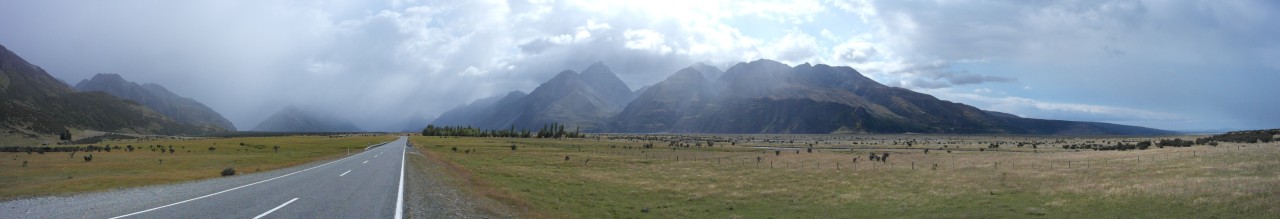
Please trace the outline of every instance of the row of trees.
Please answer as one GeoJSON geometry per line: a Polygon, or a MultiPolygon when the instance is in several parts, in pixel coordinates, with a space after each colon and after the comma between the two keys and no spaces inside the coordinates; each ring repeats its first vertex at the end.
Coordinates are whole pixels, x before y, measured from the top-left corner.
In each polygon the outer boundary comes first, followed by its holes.
{"type": "Polygon", "coordinates": [[[502,130],[485,130],[478,128],[467,126],[442,126],[438,127],[433,125],[429,125],[421,131],[423,136],[455,136],[478,137],[505,137],[526,138],[531,135],[528,129],[517,131],[514,128],[502,130]]]}
{"type": "Polygon", "coordinates": [[[581,138],[585,136],[580,133],[580,127],[575,127],[575,130],[572,132],[567,132],[565,125],[557,123],[553,123],[548,125],[544,125],[542,129],[539,130],[537,137],[542,138],[581,138]]]}
{"type": "Polygon", "coordinates": [[[496,137],[519,138],[579,138],[586,137],[576,128],[571,132],[566,131],[566,126],[562,124],[555,123],[544,126],[535,133],[527,129],[517,130],[513,125],[510,129],[494,130],[487,130],[469,126],[441,126],[429,125],[421,131],[423,136],[452,136],[475,137],[496,137]]]}

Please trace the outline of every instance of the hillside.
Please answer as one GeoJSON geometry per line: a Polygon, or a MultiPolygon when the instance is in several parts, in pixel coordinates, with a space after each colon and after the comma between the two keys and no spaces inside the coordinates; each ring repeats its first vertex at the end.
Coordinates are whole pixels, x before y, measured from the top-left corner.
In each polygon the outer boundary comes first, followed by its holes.
{"type": "Polygon", "coordinates": [[[100,91],[120,98],[137,102],[172,119],[185,123],[218,127],[230,131],[236,131],[234,125],[220,114],[201,103],[195,100],[177,95],[160,85],[156,84],[146,84],[140,85],[126,80],[118,74],[98,74],[90,79],[83,80],[75,85],[76,91],[87,92],[100,91]]]}
{"type": "Polygon", "coordinates": [[[0,128],[5,136],[16,138],[55,140],[59,134],[70,132],[76,134],[78,130],[93,130],[124,133],[147,134],[178,135],[197,134],[226,131],[220,128],[191,125],[170,119],[135,102],[123,100],[104,93],[94,92],[78,92],[50,75],[41,68],[28,62],[5,47],[0,46],[0,115],[4,115],[0,120],[0,128]]]}

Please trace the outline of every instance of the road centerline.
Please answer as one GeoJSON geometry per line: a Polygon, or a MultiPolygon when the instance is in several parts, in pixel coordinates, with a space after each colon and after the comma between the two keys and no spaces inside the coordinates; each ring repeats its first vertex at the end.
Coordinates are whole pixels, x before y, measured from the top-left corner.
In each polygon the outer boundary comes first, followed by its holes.
{"type": "Polygon", "coordinates": [[[352,171],[350,170],[348,170],[346,171],[338,176],[340,176],[340,177],[345,175],[350,172],[352,171]]]}
{"type": "Polygon", "coordinates": [[[299,198],[294,198],[282,204],[263,213],[253,218],[254,219],[259,219],[293,202],[297,200],[299,198]]]}

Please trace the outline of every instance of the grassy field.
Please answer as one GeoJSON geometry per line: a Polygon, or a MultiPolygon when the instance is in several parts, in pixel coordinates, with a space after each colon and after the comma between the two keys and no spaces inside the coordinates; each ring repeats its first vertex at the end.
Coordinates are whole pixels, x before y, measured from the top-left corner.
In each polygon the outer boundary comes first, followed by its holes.
{"type": "Polygon", "coordinates": [[[93,144],[97,146],[112,145],[112,152],[78,152],[73,155],[67,152],[41,153],[0,153],[0,191],[0,200],[8,200],[25,197],[49,195],[57,195],[159,184],[173,183],[217,177],[224,168],[232,167],[240,174],[272,170],[319,160],[330,159],[345,155],[348,151],[357,152],[369,145],[395,139],[395,136],[350,135],[338,137],[323,136],[181,139],[135,140],[110,141],[93,144]],[[162,146],[166,150],[171,146],[175,149],[173,153],[154,151],[155,146],[162,146]],[[92,153],[92,162],[85,162],[82,157],[92,153]],[[131,152],[124,150],[128,145],[138,148],[131,152]],[[278,152],[273,151],[275,145],[281,146],[278,152]]]}
{"type": "Polygon", "coordinates": [[[455,175],[470,181],[468,190],[521,208],[529,217],[554,218],[781,218],[934,217],[987,218],[994,217],[1119,218],[1275,218],[1280,209],[1280,144],[1232,144],[1123,151],[1063,150],[1062,145],[1150,140],[1138,138],[1064,138],[901,135],[865,139],[854,136],[780,136],[606,136],[602,138],[563,140],[536,139],[412,137],[419,149],[450,164],[455,175]],[[887,162],[868,162],[870,152],[892,154],[887,162]],[[1037,148],[1009,146],[1016,142],[1042,142],[1037,148]],[[712,147],[694,145],[708,139],[720,140],[712,147]],[[986,149],[995,141],[1006,145],[996,149],[986,149]],[[649,149],[642,149],[647,142],[655,145],[649,149]]]}

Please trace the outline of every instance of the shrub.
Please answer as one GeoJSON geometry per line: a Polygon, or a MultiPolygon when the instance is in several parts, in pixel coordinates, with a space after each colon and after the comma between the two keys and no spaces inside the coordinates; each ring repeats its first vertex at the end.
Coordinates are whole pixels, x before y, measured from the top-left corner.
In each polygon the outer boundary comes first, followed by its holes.
{"type": "Polygon", "coordinates": [[[517,150],[517,146],[513,144],[510,146],[510,147],[512,151],[513,151],[517,150]]]}
{"type": "Polygon", "coordinates": [[[221,176],[227,177],[225,176],[231,176],[236,174],[236,172],[233,168],[229,167],[221,171],[221,176]]]}

